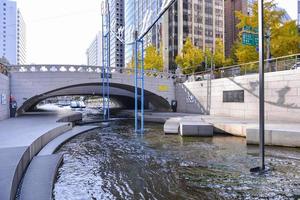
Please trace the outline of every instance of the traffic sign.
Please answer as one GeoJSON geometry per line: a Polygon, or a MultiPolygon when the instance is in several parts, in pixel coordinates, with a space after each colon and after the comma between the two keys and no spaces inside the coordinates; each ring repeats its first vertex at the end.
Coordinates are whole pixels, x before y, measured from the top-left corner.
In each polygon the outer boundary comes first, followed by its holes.
{"type": "Polygon", "coordinates": [[[259,40],[258,39],[258,29],[256,28],[254,28],[250,26],[244,26],[242,34],[242,44],[245,45],[253,46],[258,47],[259,40]]]}

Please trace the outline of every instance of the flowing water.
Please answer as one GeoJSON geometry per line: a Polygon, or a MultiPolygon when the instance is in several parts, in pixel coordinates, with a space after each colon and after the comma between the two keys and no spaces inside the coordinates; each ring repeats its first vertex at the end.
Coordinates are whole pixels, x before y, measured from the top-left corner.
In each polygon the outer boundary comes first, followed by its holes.
{"type": "Polygon", "coordinates": [[[134,134],[132,122],[112,122],[110,127],[93,130],[78,136],[69,141],[60,148],[57,153],[64,153],[64,161],[59,170],[57,180],[54,187],[53,194],[55,200],[116,199],[234,199],[300,199],[300,149],[267,147],[266,152],[266,162],[269,170],[263,175],[249,173],[249,168],[258,166],[258,146],[247,146],[244,138],[219,135],[212,138],[182,138],[176,135],[164,135],[161,124],[146,124],[146,132],[143,136],[134,134]]]}

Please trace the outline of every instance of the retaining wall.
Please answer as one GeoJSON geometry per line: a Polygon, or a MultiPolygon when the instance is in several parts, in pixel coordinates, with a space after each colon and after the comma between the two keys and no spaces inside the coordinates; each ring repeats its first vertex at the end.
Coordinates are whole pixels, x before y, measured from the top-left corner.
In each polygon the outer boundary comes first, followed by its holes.
{"type": "Polygon", "coordinates": [[[9,98],[10,94],[9,83],[9,77],[6,76],[0,73],[0,121],[5,119],[9,118],[9,98]]]}
{"type": "MultiPolygon", "coordinates": [[[[209,113],[215,116],[223,116],[234,117],[244,119],[258,119],[259,103],[258,95],[259,93],[258,73],[257,74],[242,76],[212,80],[211,83],[207,80],[194,82],[188,82],[176,85],[176,96],[178,103],[178,112],[185,112],[205,114],[209,113]],[[236,90],[240,90],[244,91],[244,102],[235,102],[227,103],[223,101],[223,91],[234,91],[236,90]]],[[[300,70],[286,70],[288,71],[273,72],[265,74],[265,105],[266,121],[273,121],[300,122],[300,70]]]]}

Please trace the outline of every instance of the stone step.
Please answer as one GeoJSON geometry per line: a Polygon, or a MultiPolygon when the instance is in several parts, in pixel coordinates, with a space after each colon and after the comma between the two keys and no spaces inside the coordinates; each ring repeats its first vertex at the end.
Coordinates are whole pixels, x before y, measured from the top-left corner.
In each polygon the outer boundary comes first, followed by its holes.
{"type": "Polygon", "coordinates": [[[56,176],[57,170],[61,163],[63,158],[62,155],[56,154],[55,155],[39,156],[35,156],[31,162],[28,168],[24,177],[20,193],[20,200],[52,200],[52,194],[53,186],[56,176]]]}

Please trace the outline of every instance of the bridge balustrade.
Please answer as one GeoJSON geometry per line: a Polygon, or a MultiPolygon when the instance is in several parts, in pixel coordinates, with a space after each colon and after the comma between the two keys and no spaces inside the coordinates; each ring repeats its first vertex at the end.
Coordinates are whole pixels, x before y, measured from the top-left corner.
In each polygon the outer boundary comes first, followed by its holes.
{"type": "MultiPolygon", "coordinates": [[[[33,72],[31,73],[38,72],[50,72],[57,73],[62,72],[60,73],[67,72],[76,72],[85,73],[83,72],[92,73],[102,73],[102,67],[100,66],[95,66],[75,65],[10,65],[9,67],[8,65],[9,72],[33,72]]],[[[144,70],[144,75],[148,77],[158,78],[163,79],[175,79],[176,75],[172,73],[165,72],[161,72],[156,70],[144,70]]],[[[130,68],[112,67],[111,66],[109,74],[110,73],[115,73],[131,75],[134,74],[134,69],[130,68]]],[[[139,70],[139,76],[141,72],[139,70]]]]}

